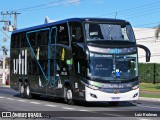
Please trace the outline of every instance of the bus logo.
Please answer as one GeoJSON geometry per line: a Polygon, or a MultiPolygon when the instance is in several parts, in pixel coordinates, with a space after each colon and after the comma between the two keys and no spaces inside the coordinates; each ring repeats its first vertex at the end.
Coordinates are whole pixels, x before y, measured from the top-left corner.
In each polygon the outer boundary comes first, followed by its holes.
{"type": "Polygon", "coordinates": [[[114,93],[117,94],[119,93],[119,90],[114,90],[114,93]]]}

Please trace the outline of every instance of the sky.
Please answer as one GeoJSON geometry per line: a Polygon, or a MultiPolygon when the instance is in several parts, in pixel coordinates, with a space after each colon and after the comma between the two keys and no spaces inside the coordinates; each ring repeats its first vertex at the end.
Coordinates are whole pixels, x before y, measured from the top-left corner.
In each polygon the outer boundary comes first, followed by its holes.
{"type": "MultiPolygon", "coordinates": [[[[160,0],[0,0],[0,12],[4,13],[8,11],[10,12],[15,11],[22,14],[18,15],[17,24],[17,28],[19,29],[37,25],[44,24],[45,17],[47,16],[52,20],[61,20],[69,18],[80,17],[92,17],[111,18],[124,19],[128,21],[132,24],[133,27],[139,28],[143,27],[144,28],[153,28],[159,24],[160,24],[160,0]]],[[[3,35],[1,31],[0,32],[0,45],[3,45],[3,35]]],[[[13,16],[8,16],[4,18],[7,20],[10,20],[13,25],[13,16]]],[[[7,37],[8,38],[6,44],[7,49],[9,49],[10,41],[11,40],[7,37]]],[[[2,30],[3,24],[4,23],[0,22],[0,30],[2,30]]],[[[1,47],[0,50],[0,57],[1,59],[2,52],[1,47]]],[[[0,20],[4,19],[3,18],[0,14],[0,20]]],[[[9,37],[11,33],[7,32],[7,34],[9,37]]]]}

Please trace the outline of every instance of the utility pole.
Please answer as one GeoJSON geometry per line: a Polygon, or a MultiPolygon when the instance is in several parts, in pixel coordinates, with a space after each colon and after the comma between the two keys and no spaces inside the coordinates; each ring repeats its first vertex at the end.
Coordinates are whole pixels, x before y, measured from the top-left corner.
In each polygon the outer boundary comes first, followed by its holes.
{"type": "Polygon", "coordinates": [[[13,15],[14,17],[14,25],[12,30],[16,30],[17,28],[17,16],[21,13],[14,12],[10,12],[6,11],[8,12],[1,12],[2,17],[3,15],[3,20],[0,21],[0,22],[4,22],[3,33],[3,47],[2,45],[3,53],[3,71],[2,80],[2,84],[6,84],[6,73],[5,68],[6,64],[5,66],[6,52],[7,54],[6,47],[6,30],[10,31],[9,30],[8,27],[9,29],[9,27],[7,23],[10,21],[5,20],[5,16],[9,16],[13,15]]]}
{"type": "Polygon", "coordinates": [[[10,12],[6,11],[8,12],[1,12],[1,14],[4,18],[4,16],[9,16],[13,15],[14,17],[14,25],[13,30],[16,30],[17,28],[17,16],[22,13],[12,12],[14,11],[10,12]]]}
{"type": "Polygon", "coordinates": [[[17,28],[17,16],[22,13],[13,12],[12,14],[14,15],[14,30],[18,29],[17,28]]]}
{"type": "Polygon", "coordinates": [[[5,65],[6,51],[5,42],[6,44],[6,25],[7,21],[5,20],[1,20],[0,22],[4,22],[3,33],[3,47],[2,45],[3,53],[3,69],[2,80],[2,84],[6,84],[6,78],[5,80],[6,76],[5,65]]]}

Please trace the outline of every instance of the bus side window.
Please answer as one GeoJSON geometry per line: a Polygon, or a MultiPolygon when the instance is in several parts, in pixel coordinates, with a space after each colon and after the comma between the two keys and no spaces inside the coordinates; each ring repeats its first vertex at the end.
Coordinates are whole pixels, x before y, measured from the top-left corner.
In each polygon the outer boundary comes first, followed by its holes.
{"type": "Polygon", "coordinates": [[[63,44],[69,46],[69,39],[68,30],[67,23],[63,24],[62,24],[58,26],[57,36],[57,40],[56,43],[59,44],[63,44]]]}
{"type": "Polygon", "coordinates": [[[22,36],[20,37],[21,39],[21,46],[23,47],[27,47],[28,45],[27,39],[26,38],[26,34],[24,33],[20,35],[22,36]]]}
{"type": "Polygon", "coordinates": [[[48,30],[45,30],[37,32],[37,41],[38,45],[47,45],[48,44],[49,36],[49,31],[48,30]]]}
{"type": "Polygon", "coordinates": [[[76,22],[74,23],[70,23],[71,36],[72,42],[83,42],[83,36],[82,27],[80,23],[76,22]]]}
{"type": "Polygon", "coordinates": [[[56,36],[56,29],[52,29],[51,38],[51,44],[55,44],[56,36]]]}
{"type": "Polygon", "coordinates": [[[31,45],[32,46],[33,46],[37,45],[36,34],[36,32],[33,32],[28,34],[29,41],[31,45]]]}
{"type": "Polygon", "coordinates": [[[11,45],[12,48],[17,48],[21,47],[21,43],[19,34],[15,34],[14,36],[13,34],[11,45]]]}
{"type": "Polygon", "coordinates": [[[16,35],[12,35],[11,38],[11,48],[15,48],[16,43],[15,36],[16,35]]]}

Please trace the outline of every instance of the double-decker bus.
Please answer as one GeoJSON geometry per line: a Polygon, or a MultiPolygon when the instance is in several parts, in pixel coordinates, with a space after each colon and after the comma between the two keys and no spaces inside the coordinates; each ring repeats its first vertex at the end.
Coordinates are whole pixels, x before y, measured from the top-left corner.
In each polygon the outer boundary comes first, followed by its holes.
{"type": "Polygon", "coordinates": [[[41,95],[47,95],[47,96],[64,98],[64,101],[69,104],[73,104],[74,100],[81,100],[90,102],[103,101],[107,101],[112,104],[116,104],[121,101],[131,101],[138,100],[139,94],[138,64],[138,53],[137,48],[140,47],[146,51],[146,62],[149,62],[151,53],[148,48],[142,45],[137,45],[133,30],[129,22],[125,20],[102,18],[72,18],[64,20],[45,24],[14,31],[11,36],[11,45],[10,54],[11,58],[10,69],[11,73],[10,78],[12,88],[19,91],[21,97],[24,98],[38,97],[41,95]]]}

